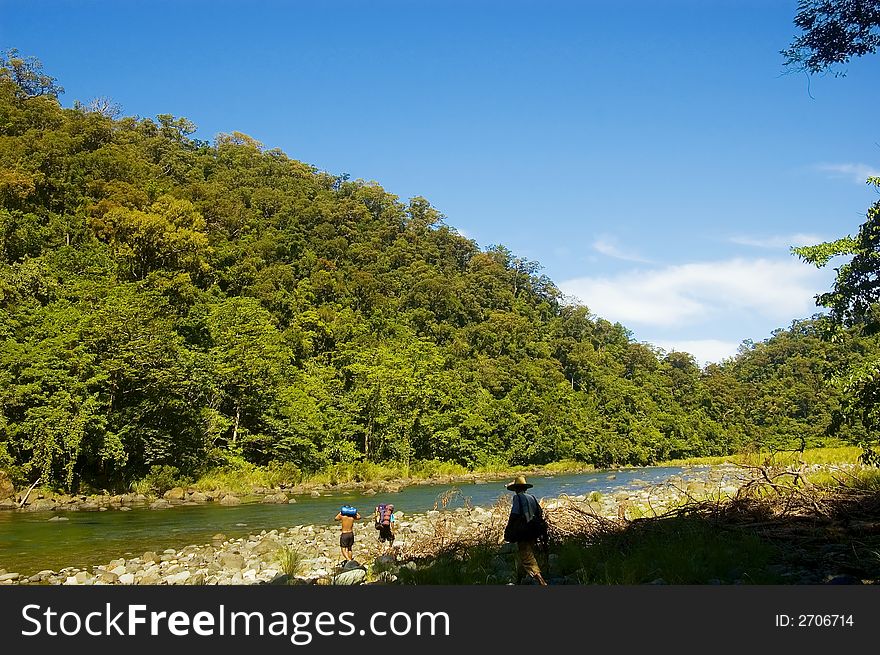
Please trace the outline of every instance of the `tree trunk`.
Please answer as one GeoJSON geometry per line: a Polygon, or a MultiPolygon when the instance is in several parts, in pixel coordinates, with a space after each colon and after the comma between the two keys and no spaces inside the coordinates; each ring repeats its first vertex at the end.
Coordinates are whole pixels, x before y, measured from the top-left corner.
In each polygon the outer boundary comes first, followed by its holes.
{"type": "Polygon", "coordinates": [[[234,426],[232,439],[232,443],[235,444],[237,440],[240,421],[240,404],[236,404],[236,413],[234,426]]]}
{"type": "Polygon", "coordinates": [[[38,485],[42,477],[38,477],[30,487],[27,492],[22,499],[19,505],[19,508],[22,508],[26,503],[31,493],[35,487],[38,485]]]}

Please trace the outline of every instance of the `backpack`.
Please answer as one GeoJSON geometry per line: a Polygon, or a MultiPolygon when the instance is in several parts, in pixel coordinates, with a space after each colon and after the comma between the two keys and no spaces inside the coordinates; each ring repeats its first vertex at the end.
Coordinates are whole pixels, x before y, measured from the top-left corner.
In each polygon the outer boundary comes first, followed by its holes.
{"type": "Polygon", "coordinates": [[[391,504],[382,503],[377,506],[376,510],[377,514],[376,518],[375,527],[377,530],[383,527],[389,527],[391,523],[391,519],[395,505],[391,504]]]}
{"type": "Polygon", "coordinates": [[[504,532],[504,540],[510,542],[528,541],[542,539],[546,538],[548,527],[540,504],[535,498],[537,510],[531,520],[527,521],[523,513],[514,514],[510,518],[504,532]]]}
{"type": "Polygon", "coordinates": [[[357,510],[354,506],[345,505],[341,507],[340,512],[343,516],[354,517],[357,515],[357,510]]]}

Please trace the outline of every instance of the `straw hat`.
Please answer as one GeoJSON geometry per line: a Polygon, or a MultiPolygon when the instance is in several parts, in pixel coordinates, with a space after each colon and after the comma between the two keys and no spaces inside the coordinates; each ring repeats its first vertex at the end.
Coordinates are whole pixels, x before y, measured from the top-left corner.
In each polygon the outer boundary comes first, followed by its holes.
{"type": "Polygon", "coordinates": [[[533,487],[533,485],[526,482],[525,476],[518,476],[514,481],[506,485],[506,489],[514,491],[527,489],[533,487]]]}

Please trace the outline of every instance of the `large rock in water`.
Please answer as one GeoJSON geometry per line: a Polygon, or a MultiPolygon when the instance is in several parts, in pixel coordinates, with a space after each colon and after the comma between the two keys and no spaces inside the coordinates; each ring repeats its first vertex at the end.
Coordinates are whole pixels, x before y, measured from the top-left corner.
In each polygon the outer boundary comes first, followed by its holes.
{"type": "Polygon", "coordinates": [[[25,509],[28,511],[42,511],[53,510],[56,505],[55,501],[52,499],[38,499],[32,502],[29,502],[25,509]]]}
{"type": "Polygon", "coordinates": [[[15,488],[5,471],[0,471],[0,501],[5,500],[9,498],[13,498],[15,494],[15,488]]]}

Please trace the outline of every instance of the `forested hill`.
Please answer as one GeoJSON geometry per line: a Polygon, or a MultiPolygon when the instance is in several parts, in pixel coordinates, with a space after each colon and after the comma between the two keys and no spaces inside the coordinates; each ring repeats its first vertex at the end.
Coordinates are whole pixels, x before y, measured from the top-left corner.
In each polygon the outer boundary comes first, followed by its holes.
{"type": "Polygon", "coordinates": [[[688,354],[663,352],[633,341],[625,328],[593,316],[586,307],[566,305],[539,267],[500,246],[484,249],[458,234],[424,198],[403,202],[378,185],[327,174],[239,133],[220,135],[213,144],[191,138],[195,127],[185,119],[160,114],[156,119],[115,118],[108,105],[61,107],[53,83],[9,73],[0,67],[0,467],[22,482],[38,478],[69,489],[85,485],[124,486],[161,464],[189,474],[228,462],[285,463],[309,472],[337,462],[371,461],[536,464],[570,458],[599,465],[647,463],[669,457],[725,453],[749,445],[823,439],[837,400],[822,382],[824,358],[846,356],[846,347],[821,344],[807,321],[743,351],[736,360],[701,371],[688,354]]]}

